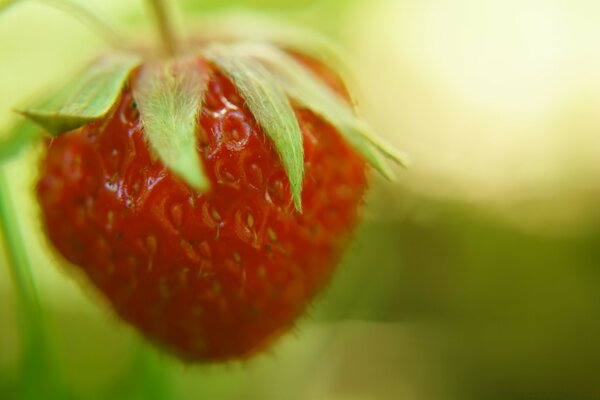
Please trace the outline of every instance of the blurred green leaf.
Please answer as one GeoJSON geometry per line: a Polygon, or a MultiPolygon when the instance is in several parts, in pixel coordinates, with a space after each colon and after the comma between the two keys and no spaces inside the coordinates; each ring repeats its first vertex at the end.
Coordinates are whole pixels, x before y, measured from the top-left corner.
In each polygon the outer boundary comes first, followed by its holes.
{"type": "Polygon", "coordinates": [[[5,11],[9,9],[12,6],[16,5],[16,4],[25,1],[23,0],[1,0],[0,3],[0,14],[5,11]]]}
{"type": "Polygon", "coordinates": [[[40,303],[32,272],[30,261],[19,222],[15,213],[4,167],[0,167],[0,235],[7,254],[8,267],[17,296],[19,310],[22,352],[19,378],[15,389],[23,399],[37,399],[47,396],[52,398],[61,399],[66,397],[66,391],[61,382],[49,351],[40,303]]]}
{"type": "Polygon", "coordinates": [[[600,298],[592,289],[594,284],[584,290],[580,282],[600,280],[600,253],[596,250],[600,244],[600,234],[577,238],[548,237],[521,231],[490,218],[484,211],[458,204],[421,200],[421,207],[436,216],[428,224],[409,220],[366,222],[359,229],[353,247],[348,251],[333,280],[332,284],[310,315],[317,320],[336,321],[356,319],[385,322],[407,321],[425,318],[438,321],[469,321],[479,323],[499,321],[516,326],[533,321],[530,313],[536,313],[536,318],[548,322],[573,315],[576,311],[596,309],[593,303],[600,298]],[[552,297],[551,293],[556,291],[568,293],[579,288],[581,292],[566,299],[552,297]],[[557,312],[558,308],[565,310],[562,317],[557,312]],[[549,314],[545,315],[539,310],[546,310],[549,314]]]}
{"type": "Polygon", "coordinates": [[[193,19],[194,24],[191,28],[194,36],[201,43],[214,41],[263,42],[275,44],[289,50],[297,51],[311,56],[348,74],[346,64],[348,57],[340,47],[328,36],[317,31],[298,24],[293,23],[288,19],[276,17],[250,11],[231,11],[220,13],[214,13],[207,15],[202,15],[193,19]]]}
{"type": "Polygon", "coordinates": [[[158,350],[142,340],[136,343],[134,356],[129,369],[119,380],[115,381],[111,387],[102,394],[101,398],[112,399],[143,400],[159,400],[172,398],[168,373],[168,356],[160,354],[158,350]]]}
{"type": "Polygon", "coordinates": [[[334,2],[341,3],[341,0],[256,0],[250,2],[242,0],[182,0],[181,2],[183,6],[190,10],[200,11],[215,10],[226,8],[232,8],[243,7],[261,10],[287,10],[297,8],[311,7],[320,3],[330,3],[334,2]]]}
{"type": "Polygon", "coordinates": [[[24,119],[16,124],[9,131],[6,135],[2,135],[2,139],[0,139],[0,164],[18,155],[30,142],[43,136],[44,132],[40,127],[29,120],[24,119]]]}

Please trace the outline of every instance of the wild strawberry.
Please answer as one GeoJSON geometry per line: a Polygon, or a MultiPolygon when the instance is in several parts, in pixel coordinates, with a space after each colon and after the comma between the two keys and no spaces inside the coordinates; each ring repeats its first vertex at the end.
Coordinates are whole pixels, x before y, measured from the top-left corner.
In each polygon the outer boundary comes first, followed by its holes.
{"type": "Polygon", "coordinates": [[[291,326],[308,302],[327,281],[356,221],[358,206],[366,186],[364,161],[331,126],[306,109],[296,109],[304,140],[304,158],[303,213],[296,213],[290,199],[289,184],[276,150],[257,124],[232,82],[213,69],[197,131],[202,140],[200,154],[211,183],[210,192],[200,194],[175,177],[150,153],[130,89],[125,90],[113,112],[99,121],[53,139],[48,146],[37,191],[49,237],[61,254],[84,271],[109,300],[120,315],[152,339],[176,351],[181,357],[192,360],[221,359],[248,355],[291,326]]]}
{"type": "Polygon", "coordinates": [[[357,222],[366,184],[366,161],[389,177],[389,172],[378,151],[398,160],[396,152],[367,130],[344,98],[345,89],[333,71],[306,55],[288,53],[270,44],[251,42],[225,42],[200,45],[166,59],[152,59],[140,54],[113,55],[99,60],[70,91],[70,95],[45,110],[28,110],[24,114],[57,136],[48,141],[36,190],[45,228],[53,246],[97,287],[118,314],[149,339],[187,361],[213,361],[247,357],[263,348],[292,326],[318,292],[327,284],[357,222]]]}

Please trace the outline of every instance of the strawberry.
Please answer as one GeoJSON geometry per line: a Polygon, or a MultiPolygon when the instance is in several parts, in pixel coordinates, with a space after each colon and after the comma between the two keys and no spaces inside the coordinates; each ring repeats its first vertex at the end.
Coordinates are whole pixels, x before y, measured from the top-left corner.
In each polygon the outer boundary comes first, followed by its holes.
{"type": "Polygon", "coordinates": [[[299,107],[295,109],[304,139],[303,213],[294,210],[284,169],[272,144],[265,136],[231,81],[212,68],[205,104],[199,119],[197,134],[202,138],[199,152],[211,183],[210,192],[199,194],[176,178],[159,160],[154,159],[144,138],[144,131],[130,90],[126,89],[112,112],[102,119],[52,140],[43,161],[37,192],[49,238],[63,256],[81,269],[106,297],[119,315],[150,338],[189,360],[217,360],[248,355],[263,347],[281,332],[287,330],[328,280],[357,220],[358,207],[366,186],[364,161],[329,124],[311,112],[299,107]]]}
{"type": "Polygon", "coordinates": [[[380,153],[399,162],[398,153],[368,129],[354,113],[345,88],[335,71],[298,48],[248,40],[191,44],[183,51],[178,51],[168,34],[164,39],[171,54],[166,58],[147,51],[132,51],[102,57],[68,89],[68,96],[55,98],[41,108],[21,112],[55,137],[47,141],[36,190],[46,234],[56,251],[95,286],[118,315],[150,340],[188,362],[203,362],[245,358],[257,353],[290,328],[330,279],[356,225],[367,184],[368,163],[389,178],[391,174],[380,153]]]}

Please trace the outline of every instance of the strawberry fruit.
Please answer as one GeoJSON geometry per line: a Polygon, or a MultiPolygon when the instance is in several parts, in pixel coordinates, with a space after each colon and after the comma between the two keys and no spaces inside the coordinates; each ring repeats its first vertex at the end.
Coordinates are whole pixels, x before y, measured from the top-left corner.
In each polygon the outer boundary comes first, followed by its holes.
{"type": "Polygon", "coordinates": [[[289,329],[330,279],[358,221],[360,205],[367,186],[366,172],[369,163],[387,177],[392,176],[381,155],[400,161],[399,153],[370,131],[354,113],[342,83],[331,69],[298,49],[251,41],[227,41],[190,46],[186,51],[162,58],[140,52],[104,56],[67,90],[67,95],[50,101],[45,107],[21,112],[55,137],[48,140],[36,189],[45,230],[56,251],[84,274],[122,318],[148,338],[185,361],[203,362],[245,358],[264,348],[282,333],[289,329]]]}
{"type": "Polygon", "coordinates": [[[281,331],[288,329],[305,308],[307,303],[327,281],[357,219],[357,209],[366,186],[364,161],[331,126],[309,111],[296,109],[304,140],[305,170],[302,213],[295,212],[290,200],[289,184],[275,148],[263,133],[231,82],[216,71],[212,71],[205,105],[200,116],[198,134],[203,139],[199,152],[211,183],[210,191],[200,194],[174,176],[150,153],[130,89],[125,90],[113,112],[101,120],[52,140],[43,162],[37,192],[48,234],[53,244],[65,258],[82,269],[112,304],[120,316],[134,325],[150,338],[172,349],[183,358],[191,360],[212,360],[246,356],[260,348],[281,331]]]}

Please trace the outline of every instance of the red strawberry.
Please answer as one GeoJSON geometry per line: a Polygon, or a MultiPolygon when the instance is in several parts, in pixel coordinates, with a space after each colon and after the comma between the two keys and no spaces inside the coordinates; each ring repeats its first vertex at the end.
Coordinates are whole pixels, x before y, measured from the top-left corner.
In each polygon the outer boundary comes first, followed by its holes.
{"type": "MultiPolygon", "coordinates": [[[[317,293],[328,282],[357,222],[358,209],[366,187],[365,162],[332,125],[305,108],[295,105],[294,109],[302,132],[304,151],[304,177],[302,191],[302,213],[296,210],[291,199],[289,182],[278,152],[257,122],[234,84],[213,65],[198,60],[197,68],[209,68],[209,80],[196,134],[200,144],[198,151],[212,187],[207,193],[198,193],[171,172],[149,148],[130,88],[125,87],[117,103],[106,116],[48,142],[47,154],[43,158],[37,193],[49,239],[63,256],[87,275],[121,316],[153,341],[189,361],[222,360],[249,356],[291,327],[317,293]]],[[[311,62],[314,71],[321,76],[327,75],[330,85],[341,86],[322,65],[311,62]]],[[[129,87],[137,85],[134,73],[129,80],[129,87]]]]}
{"type": "MultiPolygon", "coordinates": [[[[260,350],[293,325],[330,278],[358,220],[359,209],[366,187],[367,162],[389,179],[392,175],[381,155],[400,161],[398,152],[374,134],[355,114],[339,76],[315,58],[304,55],[305,45],[298,45],[296,33],[276,35],[288,52],[257,38],[232,39],[227,31],[212,40],[177,42],[161,0],[148,2],[155,10],[166,54],[150,49],[107,54],[87,69],[83,75],[40,108],[20,112],[54,136],[42,160],[40,178],[36,188],[46,232],[57,251],[83,273],[121,317],[149,339],[185,360],[198,362],[244,358],[260,350]]],[[[329,46],[312,36],[318,54],[334,54],[329,46]]],[[[27,127],[27,137],[35,137],[35,129],[27,127]]]]}

